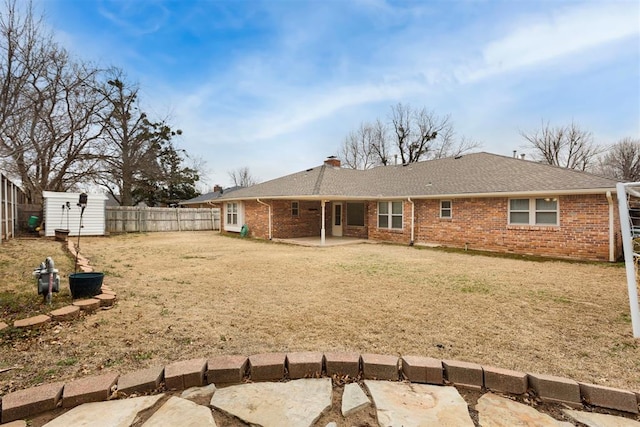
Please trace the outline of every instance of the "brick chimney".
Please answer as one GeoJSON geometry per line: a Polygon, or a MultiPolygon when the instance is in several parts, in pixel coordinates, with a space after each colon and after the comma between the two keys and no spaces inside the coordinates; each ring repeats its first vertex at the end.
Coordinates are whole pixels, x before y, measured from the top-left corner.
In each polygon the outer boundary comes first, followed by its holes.
{"type": "Polygon", "coordinates": [[[223,189],[220,185],[214,185],[213,190],[213,192],[217,192],[221,193],[223,189]]]}
{"type": "Polygon", "coordinates": [[[341,165],[341,161],[335,156],[329,156],[324,162],[324,164],[329,166],[338,167],[338,169],[341,165]]]}

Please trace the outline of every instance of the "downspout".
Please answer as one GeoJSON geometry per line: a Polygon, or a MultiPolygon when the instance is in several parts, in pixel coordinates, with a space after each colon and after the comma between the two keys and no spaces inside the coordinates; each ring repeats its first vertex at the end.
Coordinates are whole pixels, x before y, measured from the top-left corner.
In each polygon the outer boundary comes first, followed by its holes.
{"type": "Polygon", "coordinates": [[[412,201],[410,197],[408,197],[407,201],[411,203],[411,234],[410,241],[409,245],[412,246],[414,245],[414,233],[415,215],[414,217],[415,207],[414,202],[412,201]]]}
{"type": "Polygon", "coordinates": [[[259,203],[268,207],[268,239],[272,241],[272,217],[271,206],[268,204],[263,202],[258,198],[255,200],[259,203]]]}
{"type": "Polygon", "coordinates": [[[607,191],[606,194],[609,206],[609,262],[616,262],[615,255],[615,241],[614,218],[614,206],[611,191],[607,191]]]}
{"type": "Polygon", "coordinates": [[[326,202],[325,200],[321,200],[321,241],[320,245],[323,246],[325,245],[326,236],[325,227],[325,210],[326,202]]]}

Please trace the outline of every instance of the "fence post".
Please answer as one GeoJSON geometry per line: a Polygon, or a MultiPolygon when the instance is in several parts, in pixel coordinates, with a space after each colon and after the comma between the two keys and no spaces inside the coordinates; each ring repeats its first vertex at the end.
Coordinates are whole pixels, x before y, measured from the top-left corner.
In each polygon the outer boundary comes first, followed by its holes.
{"type": "Polygon", "coordinates": [[[17,230],[17,188],[15,184],[11,182],[11,188],[12,210],[12,238],[15,238],[17,230]]]}
{"type": "Polygon", "coordinates": [[[2,200],[4,200],[3,195],[3,189],[2,189],[4,181],[4,175],[0,174],[0,244],[3,240],[3,223],[4,225],[2,210],[2,200]]]}
{"type": "Polygon", "coordinates": [[[179,209],[177,208],[175,208],[177,220],[178,229],[179,233],[181,231],[181,227],[180,216],[179,209]]]}
{"type": "Polygon", "coordinates": [[[8,206],[8,196],[7,192],[8,188],[8,179],[5,177],[3,181],[3,207],[4,211],[3,216],[4,219],[3,224],[3,234],[6,240],[10,239],[9,238],[9,229],[8,206]]]}
{"type": "Polygon", "coordinates": [[[640,338],[640,307],[638,299],[637,274],[636,267],[636,255],[633,248],[634,244],[633,239],[637,237],[633,234],[631,218],[629,212],[628,193],[640,198],[640,194],[632,188],[640,186],[640,182],[635,183],[618,183],[616,187],[616,193],[618,200],[620,223],[622,235],[628,290],[632,328],[634,338],[640,338]]]}

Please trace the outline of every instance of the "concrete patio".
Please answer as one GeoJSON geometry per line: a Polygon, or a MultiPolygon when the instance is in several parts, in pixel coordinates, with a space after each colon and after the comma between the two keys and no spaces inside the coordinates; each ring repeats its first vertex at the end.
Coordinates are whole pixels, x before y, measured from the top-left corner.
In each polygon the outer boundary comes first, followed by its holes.
{"type": "Polygon", "coordinates": [[[336,237],[330,236],[325,238],[325,242],[322,246],[320,236],[313,236],[311,237],[305,237],[285,239],[281,239],[273,238],[272,241],[303,246],[316,247],[326,247],[348,245],[364,243],[377,243],[377,242],[365,239],[349,237],[336,237]]]}

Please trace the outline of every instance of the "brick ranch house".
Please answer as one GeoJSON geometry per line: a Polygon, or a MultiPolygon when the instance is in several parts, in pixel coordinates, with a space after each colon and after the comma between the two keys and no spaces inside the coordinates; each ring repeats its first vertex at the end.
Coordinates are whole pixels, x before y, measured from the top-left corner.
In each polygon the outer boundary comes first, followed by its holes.
{"type": "Polygon", "coordinates": [[[325,236],[358,238],[387,242],[432,245],[509,253],[598,261],[616,261],[621,254],[621,239],[615,192],[616,181],[591,174],[520,159],[482,152],[467,155],[402,165],[382,166],[367,170],[341,169],[339,159],[330,156],[322,165],[226,194],[218,198],[223,220],[222,232],[239,232],[246,223],[250,236],[265,239],[284,239],[317,236],[324,245],[325,236]]]}

